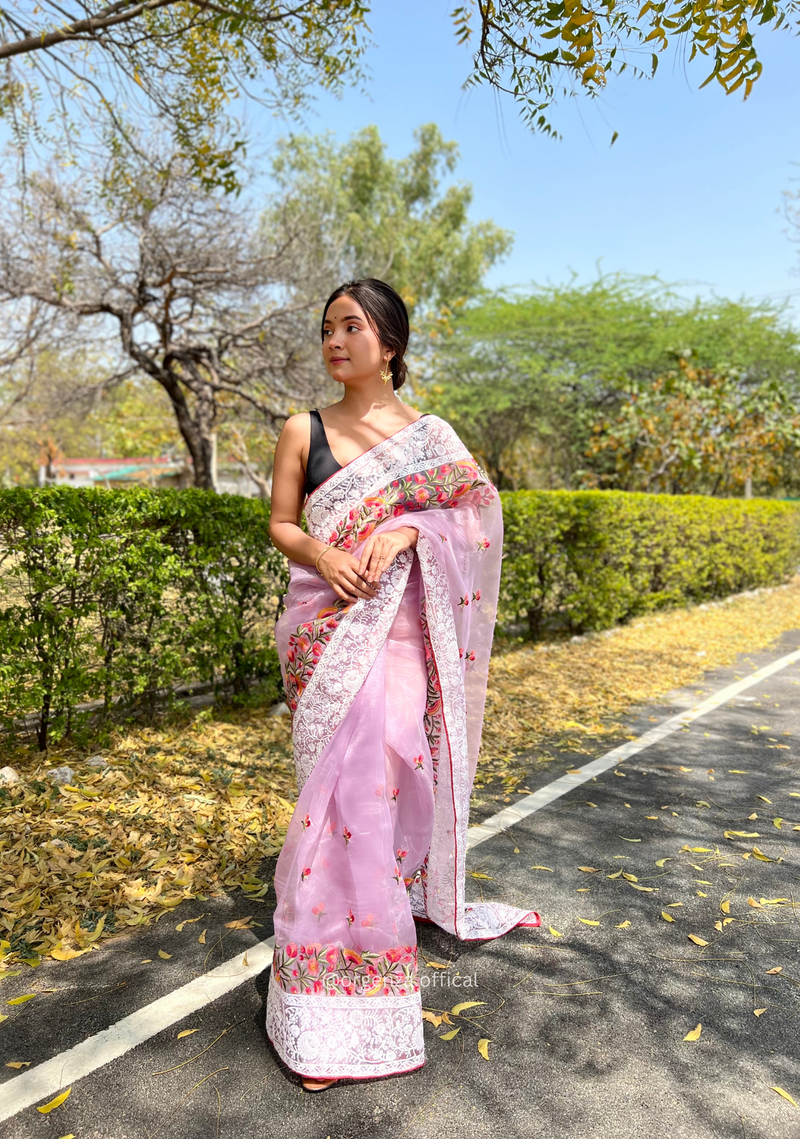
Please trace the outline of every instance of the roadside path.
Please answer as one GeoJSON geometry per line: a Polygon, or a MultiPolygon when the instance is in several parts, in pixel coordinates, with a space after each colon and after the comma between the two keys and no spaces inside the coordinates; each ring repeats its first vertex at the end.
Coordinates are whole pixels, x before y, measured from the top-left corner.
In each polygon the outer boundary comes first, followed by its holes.
{"type": "Polygon", "coordinates": [[[538,806],[502,832],[474,828],[468,860],[471,894],[537,908],[543,915],[542,931],[516,930],[492,943],[463,944],[432,925],[418,925],[420,959],[449,965],[447,969],[422,968],[424,1006],[441,1011],[469,998],[487,1002],[452,1020],[461,1030],[450,1042],[436,1039],[446,1028],[426,1024],[427,1063],[415,1073],[368,1083],[351,1082],[311,1097],[275,1058],[263,1029],[266,990],[270,907],[234,896],[183,905],[156,925],[67,964],[48,963],[2,982],[1,1062],[30,1061],[27,1071],[0,1067],[0,1137],[100,1139],[292,1136],[415,1139],[451,1134],[545,1136],[551,1139],[619,1139],[666,1134],[681,1139],[792,1139],[800,1134],[800,1111],[770,1088],[779,1085],[800,1103],[800,909],[800,783],[800,659],[800,633],[787,635],[771,649],[709,674],[700,685],[629,719],[631,735],[641,736],[779,660],[781,667],[752,686],[728,693],[725,702],[636,751],[583,765],[557,799],[542,768],[532,770],[516,812],[538,806]],[[132,1015],[140,1037],[120,1041],[116,1059],[100,1051],[132,1015]],[[35,1110],[61,1087],[72,1086],[70,1099],[47,1116],[35,1110]],[[68,1072],[69,1050],[83,1043],[84,1078],[68,1072]],[[43,1077],[54,1089],[29,1103],[24,1089],[43,1077]],[[179,1008],[188,986],[201,997],[194,1011],[179,1008]],[[254,914],[251,929],[226,929],[226,922],[254,914]],[[488,1064],[476,1050],[482,1037],[490,1038],[488,1064]],[[704,1028],[696,1043],[682,1038],[700,1022],[704,1028]],[[30,991],[37,997],[14,1007],[6,1002],[30,991]],[[225,993],[208,992],[215,968],[225,993]]]}

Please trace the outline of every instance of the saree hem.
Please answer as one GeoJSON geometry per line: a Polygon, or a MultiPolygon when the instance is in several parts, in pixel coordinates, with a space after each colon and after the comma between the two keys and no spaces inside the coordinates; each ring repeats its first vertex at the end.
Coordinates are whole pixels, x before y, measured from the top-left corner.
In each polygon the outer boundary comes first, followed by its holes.
{"type": "Polygon", "coordinates": [[[422,1066],[425,1061],[421,997],[419,992],[401,996],[341,996],[336,994],[322,997],[301,993],[287,993],[275,982],[271,973],[267,999],[266,1031],[280,1058],[292,1070],[308,1078],[372,1078],[403,1073],[422,1066]]]}

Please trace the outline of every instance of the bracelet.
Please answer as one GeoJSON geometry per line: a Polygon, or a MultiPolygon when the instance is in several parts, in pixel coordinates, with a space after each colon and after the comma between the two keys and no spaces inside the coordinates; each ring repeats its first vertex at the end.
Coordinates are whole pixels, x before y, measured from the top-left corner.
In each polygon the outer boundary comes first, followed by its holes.
{"type": "Polygon", "coordinates": [[[329,546],[325,546],[320,552],[317,557],[315,563],[315,568],[319,573],[319,562],[322,556],[332,548],[329,546]]]}

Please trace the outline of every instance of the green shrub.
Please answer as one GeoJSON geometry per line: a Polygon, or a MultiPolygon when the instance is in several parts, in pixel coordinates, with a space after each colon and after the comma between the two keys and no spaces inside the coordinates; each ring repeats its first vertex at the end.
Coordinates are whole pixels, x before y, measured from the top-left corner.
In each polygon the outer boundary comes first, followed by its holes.
{"type": "MultiPolygon", "coordinates": [[[[0,719],[9,728],[22,717],[33,714],[40,748],[73,728],[80,704],[101,700],[107,714],[119,698],[125,708],[149,711],[180,682],[207,680],[217,689],[241,694],[253,679],[265,680],[278,699],[283,688],[272,633],[288,577],[285,558],[268,542],[269,506],[261,501],[201,491],[106,490],[62,488],[0,490],[0,719]]],[[[550,626],[576,632],[603,628],[656,608],[707,599],[786,580],[800,563],[800,506],[790,503],[602,492],[502,492],[505,535],[499,618],[501,628],[523,620],[534,638],[550,626]]]]}
{"type": "Polygon", "coordinates": [[[703,496],[653,495],[606,491],[502,491],[505,533],[499,621],[502,627],[524,620],[532,637],[539,636],[547,626],[579,633],[608,627],[654,609],[717,598],[759,586],[771,585],[787,580],[800,566],[800,509],[793,504],[778,501],[717,499],[703,496]]]}
{"type": "Polygon", "coordinates": [[[108,490],[60,488],[0,490],[0,715],[7,727],[24,715],[35,714],[39,747],[72,728],[78,704],[102,699],[107,712],[116,698],[122,697],[126,705],[153,709],[155,701],[183,681],[204,679],[237,694],[253,679],[264,678],[280,693],[280,673],[271,634],[279,599],[287,586],[286,560],[268,541],[269,506],[263,502],[199,491],[108,490]]]}

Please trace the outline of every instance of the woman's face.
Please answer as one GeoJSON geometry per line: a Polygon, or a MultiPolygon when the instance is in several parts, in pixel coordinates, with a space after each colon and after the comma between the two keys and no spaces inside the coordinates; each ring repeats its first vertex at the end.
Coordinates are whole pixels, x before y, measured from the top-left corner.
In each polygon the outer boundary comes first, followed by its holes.
{"type": "Polygon", "coordinates": [[[344,384],[375,379],[384,366],[387,356],[393,355],[383,348],[364,311],[352,297],[345,295],[336,299],[328,309],[323,327],[322,350],[326,368],[333,379],[344,384]]]}

